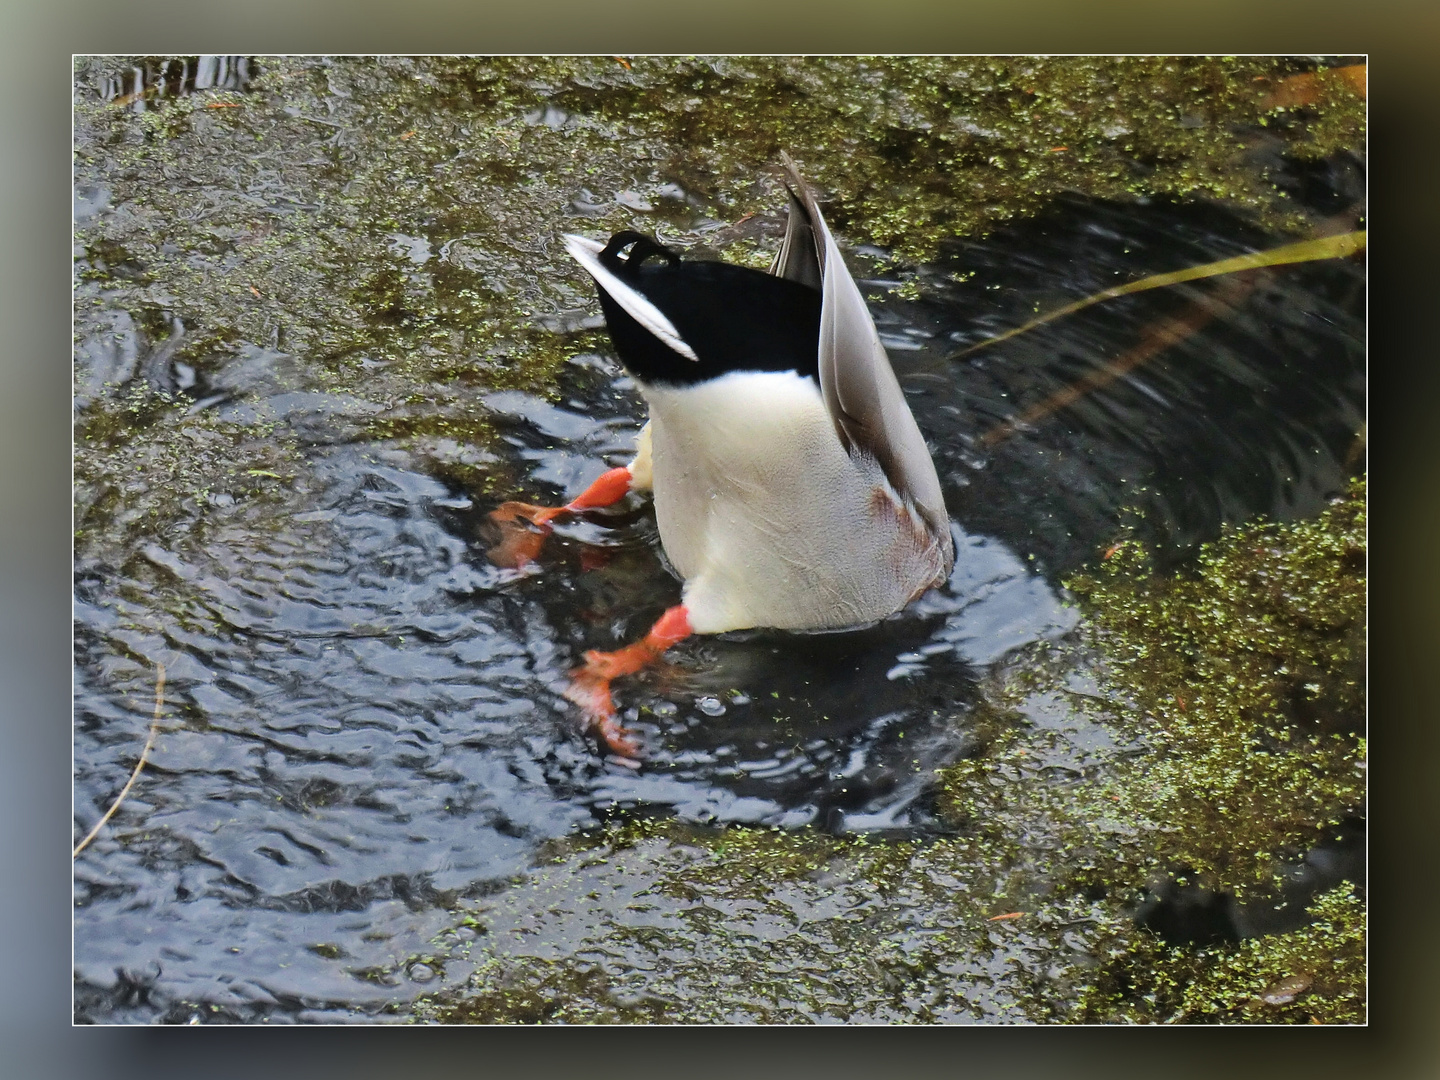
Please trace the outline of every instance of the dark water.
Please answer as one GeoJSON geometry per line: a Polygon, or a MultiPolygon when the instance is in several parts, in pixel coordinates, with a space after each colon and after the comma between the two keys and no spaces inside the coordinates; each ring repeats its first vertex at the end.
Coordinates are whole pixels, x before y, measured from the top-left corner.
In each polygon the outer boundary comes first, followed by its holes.
{"type": "MultiPolygon", "coordinates": [[[[654,672],[616,685],[621,711],[646,748],[639,768],[602,758],[560,695],[583,650],[633,641],[680,592],[661,561],[652,514],[640,503],[561,524],[531,573],[504,572],[488,563],[486,513],[503,497],[559,501],[626,456],[644,418],[629,379],[603,351],[567,363],[554,402],[513,390],[482,393],[515,485],[489,500],[427,471],[420,459],[356,436],[368,404],[309,385],[280,347],[244,346],[226,367],[200,374],[151,355],[147,372],[237,424],[289,424],[301,437],[307,471],[278,512],[217,491],[208,496],[204,540],[179,552],[149,542],[120,564],[76,567],[76,835],[86,832],[129,776],[152,716],[155,664],[168,668],[166,721],[140,781],[111,825],[76,863],[76,1016],[88,1021],[186,1020],[201,1003],[228,1018],[337,1018],[435,989],[434,972],[395,970],[453,922],[454,899],[493,891],[527,868],[542,842],[620,813],[661,813],[700,823],[754,823],[922,834],[934,828],[929,776],[971,749],[967,717],[989,667],[1029,643],[1062,636],[1076,623],[1059,578],[1095,557],[1129,519],[1176,560],[1228,521],[1313,514],[1353,470],[1364,407],[1364,267],[1350,260],[1250,273],[1238,291],[1207,282],[1111,302],[957,361],[951,354],[1034,313],[1116,283],[1281,242],[1210,206],[1094,203],[1072,198],[1043,217],[956,247],[919,273],[920,299],[878,304],[877,322],[937,460],[960,552],[951,582],[880,626],[845,635],[739,634],[684,643],[654,672]],[[1071,404],[1005,435],[1003,425],[1139,343],[1153,325],[1200,305],[1210,314],[1191,336],[1071,404]]],[[[1343,160],[1304,177],[1310,206],[1338,214],[1364,193],[1357,167],[1343,160]]],[[[884,253],[859,254],[856,271],[885,280],[884,253]]],[[[182,87],[198,78],[190,69],[164,76],[182,87]]]]}

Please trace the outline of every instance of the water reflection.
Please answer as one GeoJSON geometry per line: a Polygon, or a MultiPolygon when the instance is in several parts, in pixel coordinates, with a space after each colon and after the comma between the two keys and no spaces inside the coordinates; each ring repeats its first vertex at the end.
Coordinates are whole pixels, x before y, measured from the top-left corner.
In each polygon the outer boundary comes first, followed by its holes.
{"type": "Polygon", "coordinates": [[[142,66],[134,66],[125,71],[101,76],[99,91],[102,99],[115,105],[125,106],[136,112],[143,112],[161,99],[181,97],[203,90],[246,91],[255,72],[255,61],[252,57],[230,55],[175,58],[158,58],[142,66]]]}
{"type": "MultiPolygon", "coordinates": [[[[924,352],[892,354],[911,375],[914,406],[925,429],[948,428],[957,434],[936,449],[952,515],[977,532],[998,536],[1039,564],[1051,578],[1095,557],[1115,532],[1121,509],[1134,508],[1141,533],[1173,559],[1218,534],[1219,526],[1261,513],[1283,520],[1312,515],[1341,489],[1357,463],[1357,436],[1365,422],[1364,267],[1355,260],[1254,271],[1108,302],[949,364],[924,361],[924,352]]],[[[1055,212],[977,243],[956,245],[947,259],[922,273],[926,296],[915,304],[890,304],[896,322],[922,335],[934,352],[982,340],[1048,309],[1119,282],[1273,245],[1272,241],[1215,207],[1155,205],[1119,207],[1062,200],[1055,212]]]]}

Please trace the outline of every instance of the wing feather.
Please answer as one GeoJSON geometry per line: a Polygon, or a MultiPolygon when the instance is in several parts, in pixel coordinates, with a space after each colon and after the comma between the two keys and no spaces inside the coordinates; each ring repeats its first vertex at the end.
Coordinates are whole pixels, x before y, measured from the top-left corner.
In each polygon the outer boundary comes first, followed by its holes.
{"type": "Polygon", "coordinates": [[[807,212],[792,190],[787,187],[789,202],[785,236],[780,249],[770,267],[771,274],[821,290],[823,281],[817,241],[807,212]]]}
{"type": "MultiPolygon", "coordinates": [[[[787,223],[786,245],[809,236],[821,278],[822,304],[819,349],[819,376],[821,392],[840,439],[850,452],[860,451],[873,456],[898,494],[912,503],[936,535],[949,542],[948,518],[933,461],[900,387],[858,287],[845,264],[813,196],[789,155],[781,154],[792,184],[791,221],[803,213],[803,225],[794,229],[787,223]]],[[[791,266],[804,266],[804,260],[783,249],[776,261],[782,275],[791,266]]]]}

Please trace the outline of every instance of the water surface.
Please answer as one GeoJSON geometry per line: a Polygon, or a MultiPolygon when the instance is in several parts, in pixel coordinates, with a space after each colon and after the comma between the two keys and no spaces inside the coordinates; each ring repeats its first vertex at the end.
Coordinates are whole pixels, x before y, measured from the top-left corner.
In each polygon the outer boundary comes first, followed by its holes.
{"type": "MultiPolygon", "coordinates": [[[[642,500],[561,524],[529,572],[503,571],[490,563],[487,512],[506,498],[561,502],[629,454],[644,408],[602,335],[581,277],[537,279],[439,206],[417,216],[401,196],[334,211],[363,179],[353,157],[405,145],[420,113],[366,111],[364,85],[399,77],[352,61],[292,71],[304,93],[273,83],[268,102],[307,131],[251,151],[211,131],[232,104],[256,126],[251,74],[267,62],[194,58],[80,75],[77,98],[92,110],[118,109],[181,151],[198,139],[220,162],[189,168],[180,156],[159,181],[197,215],[181,228],[100,138],[117,113],[85,113],[77,188],[76,831],[83,836],[126,781],[151,723],[156,665],[169,673],[161,732],[135,790],[76,866],[76,1016],[86,1022],[372,1018],[467,977],[465,964],[417,966],[471,903],[508,892],[549,842],[624,816],[661,815],[699,826],[760,825],[922,839],[945,830],[935,811],[935,770],[979,751],[986,679],[1039,642],[1066,642],[1080,620],[1060,581],[1101,554],[1128,521],[1175,564],[1229,521],[1313,516],[1354,471],[1364,412],[1364,268],[1353,260],[1277,269],[1117,300],[957,360],[957,351],[1042,310],[1122,281],[1286,242],[1289,237],[1215,201],[1067,196],[990,234],[947,242],[923,265],[854,243],[849,254],[939,470],[959,551],[952,580],[883,624],[847,634],[742,633],[684,642],[656,670],[616,685],[621,711],[645,747],[639,767],[602,756],[561,694],[583,651],[633,641],[679,593],[642,500]],[[1053,395],[1143,343],[1159,322],[1202,310],[1190,336],[1063,409],[1043,410],[1053,395]],[[526,337],[488,346],[485,363],[446,373],[439,365],[477,354],[464,307],[479,294],[527,316],[526,337]],[[365,325],[315,321],[327,300],[303,279],[318,271],[350,287],[365,325]],[[197,286],[230,282],[213,324],[195,312],[197,286]],[[538,380],[520,372],[527,349],[546,358],[538,380]],[[305,264],[292,298],[280,267],[305,264]],[[203,92],[230,95],[167,114],[203,92]]],[[[1353,213],[1365,193],[1355,160],[1334,156],[1323,168],[1289,163],[1301,209],[1317,221],[1353,213]]],[[[563,227],[589,232],[586,188],[544,221],[509,221],[502,192],[531,182],[519,174],[497,182],[486,214],[539,250],[563,227]]],[[[1060,710],[1052,720],[1057,770],[1127,750],[1123,735],[1060,710]]],[[[647,228],[703,228],[678,179],[672,204],[620,197],[653,182],[638,154],[633,178],[604,213],[633,212],[647,228]]],[[[576,114],[555,112],[516,121],[559,132],[576,114]]]]}

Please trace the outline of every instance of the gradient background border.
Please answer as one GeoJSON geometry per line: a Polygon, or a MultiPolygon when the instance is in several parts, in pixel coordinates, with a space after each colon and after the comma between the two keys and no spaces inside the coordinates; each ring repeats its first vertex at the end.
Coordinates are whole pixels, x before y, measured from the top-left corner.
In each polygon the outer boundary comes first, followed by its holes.
{"type": "Polygon", "coordinates": [[[5,1074],[22,1077],[292,1076],[393,1074],[667,1076],[1036,1076],[1174,1075],[1440,1077],[1440,904],[1436,896],[1440,723],[1430,676],[1440,670],[1440,335],[1437,331],[1440,148],[1440,5],[1431,0],[1210,0],[1164,10],[1132,0],[899,0],[780,5],[773,0],[729,0],[685,10],[679,0],[531,0],[493,5],[491,0],[261,0],[201,10],[150,0],[10,0],[0,25],[0,613],[0,832],[0,1046],[5,1074]],[[855,53],[860,52],[1369,54],[1371,197],[1379,228],[1370,250],[1371,458],[1371,714],[1370,1023],[1367,1029],[1225,1029],[1161,1033],[1108,1029],[770,1029],[448,1030],[80,1029],[71,1027],[70,922],[71,569],[70,562],[70,92],[72,55],[319,52],[855,53]]]}

